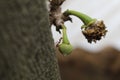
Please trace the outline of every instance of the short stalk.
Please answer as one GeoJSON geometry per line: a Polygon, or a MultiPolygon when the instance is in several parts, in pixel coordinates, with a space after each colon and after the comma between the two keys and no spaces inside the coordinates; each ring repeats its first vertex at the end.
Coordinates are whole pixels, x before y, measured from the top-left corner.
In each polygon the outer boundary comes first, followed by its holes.
{"type": "Polygon", "coordinates": [[[68,10],[63,13],[66,15],[73,15],[77,17],[82,20],[82,22],[85,24],[83,25],[88,25],[96,21],[96,19],[93,19],[87,15],[83,13],[72,10],[68,10]]]}
{"type": "Polygon", "coordinates": [[[61,43],[69,44],[70,44],[70,43],[68,39],[66,29],[65,25],[62,25],[63,38],[63,42],[61,43]]]}

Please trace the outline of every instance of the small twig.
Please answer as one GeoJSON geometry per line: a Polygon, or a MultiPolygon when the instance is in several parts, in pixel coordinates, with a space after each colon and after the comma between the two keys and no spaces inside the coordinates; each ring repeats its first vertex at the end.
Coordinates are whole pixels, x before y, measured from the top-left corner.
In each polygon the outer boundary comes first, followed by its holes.
{"type": "Polygon", "coordinates": [[[59,47],[59,45],[61,42],[63,38],[61,37],[56,45],[56,47],[59,47]]]}

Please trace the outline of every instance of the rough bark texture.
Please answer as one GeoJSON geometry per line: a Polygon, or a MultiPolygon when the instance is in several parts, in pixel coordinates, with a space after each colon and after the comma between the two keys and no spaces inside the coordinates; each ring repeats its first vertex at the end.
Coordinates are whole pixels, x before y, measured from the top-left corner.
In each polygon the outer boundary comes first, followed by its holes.
{"type": "Polygon", "coordinates": [[[45,3],[45,0],[0,0],[0,80],[60,80],[59,74],[57,61],[56,56],[54,50],[54,45],[50,29],[48,26],[48,15],[45,3]]]}

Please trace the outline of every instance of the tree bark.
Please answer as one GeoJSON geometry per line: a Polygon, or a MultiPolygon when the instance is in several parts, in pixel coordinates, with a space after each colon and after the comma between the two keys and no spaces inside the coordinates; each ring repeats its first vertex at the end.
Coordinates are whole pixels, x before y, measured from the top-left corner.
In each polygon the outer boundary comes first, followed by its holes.
{"type": "Polygon", "coordinates": [[[46,7],[45,0],[0,0],[0,80],[60,80],[59,70],[58,69],[58,65],[55,52],[54,51],[54,45],[53,40],[50,29],[49,24],[48,17],[48,13],[46,7]]]}

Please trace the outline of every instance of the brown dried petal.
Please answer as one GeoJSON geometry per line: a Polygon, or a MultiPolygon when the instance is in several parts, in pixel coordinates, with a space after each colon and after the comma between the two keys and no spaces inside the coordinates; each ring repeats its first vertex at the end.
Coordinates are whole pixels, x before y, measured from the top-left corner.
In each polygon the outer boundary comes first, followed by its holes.
{"type": "Polygon", "coordinates": [[[93,23],[84,29],[82,31],[83,34],[90,44],[91,43],[93,42],[91,41],[96,42],[98,40],[99,40],[103,37],[105,36],[107,31],[104,23],[102,22],[104,21],[97,21],[93,23]]]}

